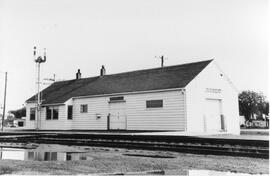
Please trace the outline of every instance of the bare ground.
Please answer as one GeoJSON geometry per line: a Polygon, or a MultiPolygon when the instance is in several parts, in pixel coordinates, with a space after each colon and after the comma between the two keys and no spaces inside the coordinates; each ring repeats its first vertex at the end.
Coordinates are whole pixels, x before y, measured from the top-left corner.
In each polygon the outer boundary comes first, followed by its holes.
{"type": "MultiPolygon", "coordinates": [[[[139,172],[153,170],[164,170],[166,175],[186,175],[188,170],[192,170],[196,169],[211,170],[240,173],[259,174],[269,174],[269,159],[263,159],[240,157],[205,155],[199,155],[170,152],[156,151],[134,150],[108,148],[86,147],[78,147],[66,146],[65,150],[87,151],[86,154],[92,158],[91,160],[69,161],[30,161],[8,160],[0,160],[0,174],[32,175],[103,175],[116,173],[139,172]]],[[[60,147],[55,145],[51,148],[54,150],[63,150],[62,146],[60,147]]]]}

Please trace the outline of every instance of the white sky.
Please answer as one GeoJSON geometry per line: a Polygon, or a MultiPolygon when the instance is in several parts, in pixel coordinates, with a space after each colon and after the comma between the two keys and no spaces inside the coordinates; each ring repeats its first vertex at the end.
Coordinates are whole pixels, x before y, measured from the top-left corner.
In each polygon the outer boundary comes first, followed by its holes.
{"type": "Polygon", "coordinates": [[[40,50],[47,47],[47,62],[42,65],[42,78],[51,78],[55,72],[57,79],[73,79],[78,68],[80,68],[83,77],[95,76],[99,74],[99,69],[103,63],[106,68],[107,74],[157,67],[161,64],[154,56],[163,54],[169,59],[165,61],[165,65],[171,65],[214,58],[222,68],[239,90],[250,89],[267,93],[267,47],[268,17],[267,0],[125,0],[0,0],[0,105],[3,105],[4,71],[8,71],[7,110],[20,108],[26,99],[32,96],[35,92],[35,64],[32,57],[34,45],[40,50]]]}

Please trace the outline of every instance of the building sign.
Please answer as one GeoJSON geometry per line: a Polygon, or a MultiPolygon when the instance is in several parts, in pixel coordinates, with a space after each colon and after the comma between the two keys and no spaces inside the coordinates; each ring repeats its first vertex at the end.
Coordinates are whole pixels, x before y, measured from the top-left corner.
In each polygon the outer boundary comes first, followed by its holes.
{"type": "Polygon", "coordinates": [[[206,92],[209,93],[219,93],[217,94],[221,93],[221,89],[207,88],[206,87],[206,92]]]}

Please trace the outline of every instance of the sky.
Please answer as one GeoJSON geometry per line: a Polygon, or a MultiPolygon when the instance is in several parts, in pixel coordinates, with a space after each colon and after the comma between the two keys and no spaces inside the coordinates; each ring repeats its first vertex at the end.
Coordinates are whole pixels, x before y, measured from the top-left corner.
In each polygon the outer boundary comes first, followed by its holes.
{"type": "MultiPolygon", "coordinates": [[[[105,65],[107,74],[159,67],[161,62],[154,56],[166,55],[165,66],[173,65],[203,60],[214,59],[234,84],[239,91],[246,90],[252,90],[262,92],[266,95],[268,91],[268,33],[268,0],[262,0],[22,0],[0,0],[0,108],[3,104],[4,84],[4,72],[8,71],[7,98],[7,111],[21,108],[25,101],[36,92],[36,66],[33,60],[33,47],[37,46],[38,54],[42,55],[43,48],[47,48],[47,62],[41,65],[41,78],[52,78],[56,73],[56,80],[63,80],[74,79],[77,69],[81,69],[82,77],[98,76],[101,65],[105,65]]],[[[49,81],[43,81],[42,89],[48,86],[49,81]]]]}

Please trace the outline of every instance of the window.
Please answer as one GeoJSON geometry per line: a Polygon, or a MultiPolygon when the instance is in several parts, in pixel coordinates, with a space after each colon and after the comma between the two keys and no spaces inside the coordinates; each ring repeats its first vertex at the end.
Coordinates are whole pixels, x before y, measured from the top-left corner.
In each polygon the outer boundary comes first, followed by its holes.
{"type": "Polygon", "coordinates": [[[50,161],[50,152],[45,152],[44,155],[44,161],[50,161]]]}
{"type": "Polygon", "coordinates": [[[46,107],[46,119],[49,120],[52,118],[52,113],[51,109],[52,108],[46,107]]]}
{"type": "Polygon", "coordinates": [[[45,152],[44,155],[44,161],[57,161],[57,152],[45,152]]]}
{"type": "Polygon", "coordinates": [[[68,108],[68,110],[67,119],[72,120],[73,114],[73,106],[69,105],[68,108]]]}
{"type": "Polygon", "coordinates": [[[68,153],[67,152],[66,159],[68,161],[70,161],[72,158],[70,154],[68,153]]]}
{"type": "Polygon", "coordinates": [[[82,154],[79,158],[79,160],[87,160],[87,157],[83,155],[82,154]]]}
{"type": "Polygon", "coordinates": [[[80,107],[80,112],[83,113],[87,113],[88,109],[88,105],[86,104],[82,105],[80,107]]]}
{"type": "Polygon", "coordinates": [[[54,119],[58,119],[59,115],[59,108],[57,107],[46,107],[46,119],[49,120],[54,119]]]}
{"type": "Polygon", "coordinates": [[[57,161],[57,152],[51,152],[51,159],[49,160],[53,161],[57,161]]]}
{"type": "Polygon", "coordinates": [[[30,120],[35,120],[36,108],[30,108],[30,120]]]}
{"type": "Polygon", "coordinates": [[[110,101],[123,101],[124,99],[124,97],[123,96],[119,96],[117,97],[110,97],[110,101]]]}
{"type": "Polygon", "coordinates": [[[53,119],[58,119],[59,111],[59,109],[57,108],[53,108],[53,119]]]}
{"type": "Polygon", "coordinates": [[[125,102],[124,97],[122,96],[119,96],[115,97],[110,97],[109,102],[110,103],[124,102],[125,102]]]}
{"type": "Polygon", "coordinates": [[[28,152],[28,160],[34,160],[34,152],[28,152]]]}
{"type": "Polygon", "coordinates": [[[158,108],[163,107],[163,100],[150,100],[146,101],[146,108],[158,108]]]}

